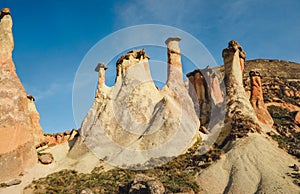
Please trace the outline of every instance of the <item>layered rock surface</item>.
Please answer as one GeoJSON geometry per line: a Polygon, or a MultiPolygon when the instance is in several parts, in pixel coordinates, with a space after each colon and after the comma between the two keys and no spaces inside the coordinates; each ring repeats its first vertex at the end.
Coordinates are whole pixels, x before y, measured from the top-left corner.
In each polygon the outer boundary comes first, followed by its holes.
{"type": "MultiPolygon", "coordinates": [[[[282,150],[262,133],[271,129],[259,126],[255,111],[252,107],[243,87],[241,65],[239,50],[234,41],[230,41],[228,48],[224,49],[223,54],[225,69],[225,82],[227,95],[226,97],[227,111],[225,125],[222,132],[224,137],[220,137],[219,141],[223,138],[223,148],[226,152],[220,160],[199,174],[197,178],[198,182],[201,187],[200,193],[298,193],[300,190],[293,182],[292,178],[285,175],[290,171],[288,166],[298,162],[282,150]]],[[[252,101],[257,102],[254,95],[252,101]]]]}
{"type": "Polygon", "coordinates": [[[263,94],[261,77],[259,72],[255,71],[250,71],[249,76],[250,74],[251,89],[251,93],[250,100],[251,104],[255,111],[258,118],[261,122],[270,126],[271,128],[274,122],[269,112],[268,111],[266,106],[264,102],[263,94]]]}
{"type": "MultiPolygon", "coordinates": [[[[85,145],[100,158],[106,160],[112,164],[123,167],[149,163],[151,159],[163,157],[172,157],[182,153],[195,141],[199,127],[199,120],[194,110],[194,106],[183,81],[182,68],[180,54],[180,49],[178,43],[180,39],[176,38],[171,38],[166,41],[168,48],[168,79],[166,85],[160,90],[157,89],[151,78],[148,61],[149,57],[145,54],[144,50],[138,50],[132,51],[121,57],[117,62],[117,73],[116,82],[113,87],[106,87],[104,80],[106,66],[100,65],[96,68],[99,73],[98,86],[94,103],[83,122],[80,131],[81,138],[85,145]]],[[[76,150],[76,146],[81,144],[76,142],[70,153],[72,156],[72,150],[76,150]]]]}
{"type": "Polygon", "coordinates": [[[39,116],[35,108],[33,101],[27,98],[27,94],[18,77],[16,71],[12,58],[12,53],[14,45],[12,30],[12,20],[9,8],[3,8],[0,14],[0,111],[0,160],[0,170],[1,168],[0,180],[8,179],[18,174],[26,167],[34,164],[37,158],[36,153],[33,145],[38,142],[42,136],[42,130],[39,124],[39,116]]]}

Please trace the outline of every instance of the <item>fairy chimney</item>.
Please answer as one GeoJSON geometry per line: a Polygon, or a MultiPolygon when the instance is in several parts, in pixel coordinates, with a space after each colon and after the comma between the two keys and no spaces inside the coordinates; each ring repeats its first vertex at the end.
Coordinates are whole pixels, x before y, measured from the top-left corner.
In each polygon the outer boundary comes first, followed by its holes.
{"type": "Polygon", "coordinates": [[[17,175],[27,167],[32,166],[37,160],[36,152],[34,146],[41,136],[42,130],[39,124],[39,116],[33,106],[33,97],[29,99],[23,86],[18,77],[12,57],[12,52],[14,47],[14,43],[12,29],[13,24],[9,8],[3,8],[0,14],[0,78],[1,76],[0,92],[1,96],[0,101],[0,160],[0,166],[1,172],[0,177],[0,181],[12,178],[17,175]]]}
{"type": "Polygon", "coordinates": [[[96,72],[98,72],[98,88],[100,88],[105,85],[105,73],[107,69],[107,67],[103,64],[105,63],[100,62],[102,63],[99,63],[95,69],[96,72]]]}
{"type": "Polygon", "coordinates": [[[251,71],[249,72],[251,88],[251,93],[250,100],[251,104],[255,111],[258,118],[261,122],[270,126],[272,126],[274,122],[270,114],[267,109],[266,105],[264,103],[262,86],[261,77],[260,73],[256,71],[251,71]]]}
{"type": "Polygon", "coordinates": [[[234,138],[237,137],[241,137],[245,136],[249,132],[260,132],[261,128],[257,124],[258,119],[254,110],[250,103],[245,91],[243,84],[242,75],[242,71],[240,63],[240,53],[241,47],[237,41],[233,40],[229,42],[228,47],[223,50],[222,55],[224,61],[225,73],[225,78],[224,76],[226,91],[226,102],[227,108],[225,120],[225,125],[231,125],[230,137],[234,138]],[[243,129],[239,128],[240,124],[244,124],[243,129]],[[238,121],[243,123],[235,123],[238,121]]]}
{"type": "MultiPolygon", "coordinates": [[[[146,169],[148,164],[154,162],[152,165],[156,165],[156,161],[152,161],[151,158],[158,158],[162,157],[169,158],[185,152],[196,140],[198,136],[199,120],[194,110],[194,105],[183,82],[181,61],[180,60],[180,51],[178,43],[179,38],[171,38],[166,41],[168,48],[168,61],[169,59],[168,83],[160,90],[157,89],[151,76],[148,59],[149,59],[144,50],[133,50],[123,55],[117,60],[116,65],[117,72],[115,85],[111,87],[103,87],[99,90],[99,97],[96,97],[92,106],[87,115],[83,121],[79,132],[81,139],[77,140],[69,154],[70,157],[78,157],[75,150],[81,146],[86,146],[101,159],[105,159],[112,165],[122,167],[132,167],[137,165],[146,169]]],[[[101,84],[98,90],[104,82],[104,80],[97,82],[101,84]]]]}
{"type": "Polygon", "coordinates": [[[179,41],[182,39],[178,37],[171,37],[166,40],[165,43],[167,45],[168,63],[167,86],[168,85],[174,83],[183,84],[182,64],[181,63],[181,55],[179,45],[179,41]]]}

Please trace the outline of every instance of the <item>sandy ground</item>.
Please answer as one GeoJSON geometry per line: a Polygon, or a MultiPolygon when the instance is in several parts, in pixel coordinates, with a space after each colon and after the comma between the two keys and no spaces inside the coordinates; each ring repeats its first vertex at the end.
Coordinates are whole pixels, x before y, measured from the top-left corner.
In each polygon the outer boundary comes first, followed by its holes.
{"type": "Polygon", "coordinates": [[[49,152],[53,154],[54,158],[54,162],[48,165],[44,165],[40,163],[38,163],[33,167],[24,171],[23,175],[18,178],[23,181],[21,184],[5,188],[0,188],[0,194],[18,194],[23,193],[23,189],[28,185],[34,180],[47,176],[49,174],[65,169],[73,169],[83,173],[88,173],[92,171],[96,166],[103,165],[107,169],[111,168],[111,167],[100,162],[98,158],[94,156],[91,152],[87,153],[86,154],[75,159],[72,159],[66,156],[69,150],[69,146],[67,142],[65,143],[48,148],[42,152],[49,152]]]}
{"type": "Polygon", "coordinates": [[[249,134],[249,137],[241,139],[234,143],[233,147],[218,161],[208,168],[199,173],[197,180],[202,190],[200,193],[216,193],[214,194],[223,193],[300,193],[300,188],[293,183],[293,179],[285,174],[293,172],[293,168],[288,167],[294,164],[300,165],[297,159],[289,155],[283,150],[279,148],[274,141],[260,134],[254,133],[256,134],[249,134]]]}

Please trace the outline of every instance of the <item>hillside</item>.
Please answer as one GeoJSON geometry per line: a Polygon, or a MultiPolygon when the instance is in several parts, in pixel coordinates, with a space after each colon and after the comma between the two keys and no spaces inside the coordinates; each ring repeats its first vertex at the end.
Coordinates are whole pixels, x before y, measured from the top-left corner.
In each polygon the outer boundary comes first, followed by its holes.
{"type": "Polygon", "coordinates": [[[185,194],[202,193],[300,193],[300,74],[300,64],[285,61],[260,59],[245,61],[246,53],[237,41],[231,40],[221,54],[225,65],[212,69],[196,69],[188,74],[188,82],[183,81],[183,65],[181,59],[179,37],[171,37],[166,40],[168,65],[167,81],[162,89],[157,88],[152,79],[148,61],[149,57],[144,49],[130,51],[120,57],[116,63],[116,83],[111,88],[106,85],[105,73],[107,68],[103,63],[99,63],[95,69],[98,73],[98,81],[93,104],[82,122],[80,129],[54,134],[43,134],[40,124],[40,117],[34,104],[35,98],[31,95],[27,94],[16,72],[12,57],[14,44],[12,30],[12,21],[9,8],[4,8],[0,13],[0,105],[0,193],[102,193],[118,193],[123,194],[146,193],[155,194],[170,193],[185,194]]]}

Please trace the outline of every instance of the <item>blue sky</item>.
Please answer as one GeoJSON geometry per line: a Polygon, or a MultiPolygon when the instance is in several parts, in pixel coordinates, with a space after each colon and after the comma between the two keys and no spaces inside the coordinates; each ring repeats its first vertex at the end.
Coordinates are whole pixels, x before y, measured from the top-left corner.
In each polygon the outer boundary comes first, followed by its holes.
{"type": "Polygon", "coordinates": [[[15,43],[15,47],[13,55],[18,74],[27,92],[36,96],[36,104],[41,117],[41,123],[45,132],[50,133],[75,128],[75,124],[72,109],[72,90],[76,71],[87,52],[100,40],[112,33],[125,27],[141,24],[158,24],[169,25],[183,30],[191,34],[204,44],[220,66],[222,63],[221,52],[223,48],[227,46],[227,42],[232,39],[238,40],[244,48],[247,54],[247,59],[265,58],[270,59],[279,59],[300,62],[300,1],[296,0],[226,0],[222,1],[212,0],[179,0],[175,1],[167,0],[149,0],[113,1],[87,0],[83,1],[59,0],[0,0],[0,7],[10,7],[14,24],[13,28],[15,43]]]}

